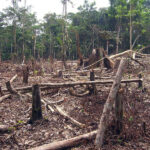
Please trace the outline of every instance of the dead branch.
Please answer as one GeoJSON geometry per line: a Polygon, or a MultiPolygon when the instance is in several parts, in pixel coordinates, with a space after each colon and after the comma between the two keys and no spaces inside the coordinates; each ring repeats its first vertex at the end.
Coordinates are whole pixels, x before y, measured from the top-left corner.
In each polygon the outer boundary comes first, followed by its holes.
{"type": "Polygon", "coordinates": [[[76,125],[81,128],[85,127],[85,124],[83,124],[75,120],[75,119],[70,116],[65,112],[58,106],[55,106],[56,110],[63,116],[68,119],[69,119],[76,125]]]}
{"type": "Polygon", "coordinates": [[[105,56],[104,58],[100,59],[92,64],[88,66],[83,68],[83,70],[84,70],[88,69],[92,67],[98,63],[104,60],[105,56]]]}
{"type": "Polygon", "coordinates": [[[69,148],[74,146],[78,146],[80,144],[93,139],[95,136],[97,132],[97,130],[96,130],[94,131],[93,131],[89,133],[81,135],[76,137],[61,141],[53,142],[54,143],[47,144],[37,147],[29,149],[30,150],[57,150],[69,148]]]}
{"type": "Polygon", "coordinates": [[[89,95],[89,90],[84,91],[82,94],[80,94],[76,93],[72,87],[69,89],[69,91],[70,95],[78,97],[81,97],[89,95]]]}
{"type": "Polygon", "coordinates": [[[145,49],[150,48],[150,45],[147,46],[142,48],[137,51],[141,52],[145,49]]]}
{"type": "Polygon", "coordinates": [[[129,56],[130,59],[134,61],[140,65],[145,68],[145,67],[142,63],[135,59],[129,56]]]}
{"type": "Polygon", "coordinates": [[[110,116],[110,112],[112,111],[113,104],[115,100],[116,96],[117,93],[120,85],[123,72],[124,67],[126,62],[125,59],[122,59],[119,66],[117,73],[112,86],[106,102],[104,106],[103,112],[102,114],[98,128],[98,131],[96,137],[95,143],[98,148],[101,148],[103,144],[103,140],[105,131],[108,125],[109,120],[110,116]]]}
{"type": "Polygon", "coordinates": [[[0,102],[1,102],[5,99],[9,98],[11,95],[12,94],[7,94],[9,95],[5,95],[1,97],[0,98],[0,102]]]}
{"type": "Polygon", "coordinates": [[[18,75],[17,74],[15,75],[10,79],[10,83],[11,83],[16,79],[18,75]]]}

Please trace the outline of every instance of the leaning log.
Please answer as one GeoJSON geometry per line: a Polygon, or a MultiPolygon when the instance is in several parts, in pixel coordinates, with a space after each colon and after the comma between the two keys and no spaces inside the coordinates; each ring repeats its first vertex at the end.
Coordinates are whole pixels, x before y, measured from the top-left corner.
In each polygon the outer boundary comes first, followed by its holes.
{"type": "Polygon", "coordinates": [[[114,59],[118,57],[121,57],[132,56],[133,52],[132,50],[128,50],[126,51],[125,51],[121,53],[114,55],[113,55],[109,57],[110,59],[114,59]]]}
{"type": "Polygon", "coordinates": [[[122,59],[119,66],[117,73],[112,86],[106,102],[104,106],[103,112],[102,114],[98,128],[98,130],[96,138],[95,143],[98,148],[101,148],[103,144],[103,140],[105,131],[108,125],[109,120],[110,116],[110,112],[112,111],[113,105],[116,98],[116,95],[118,91],[120,85],[123,72],[124,67],[125,65],[125,61],[126,63],[125,59],[122,59]]]}
{"type": "Polygon", "coordinates": [[[81,135],[76,137],[61,141],[54,142],[49,144],[47,144],[37,147],[29,149],[30,150],[57,150],[70,148],[74,146],[78,146],[79,144],[84,143],[87,141],[88,141],[92,140],[95,136],[97,132],[97,130],[93,131],[89,133],[81,135]]]}

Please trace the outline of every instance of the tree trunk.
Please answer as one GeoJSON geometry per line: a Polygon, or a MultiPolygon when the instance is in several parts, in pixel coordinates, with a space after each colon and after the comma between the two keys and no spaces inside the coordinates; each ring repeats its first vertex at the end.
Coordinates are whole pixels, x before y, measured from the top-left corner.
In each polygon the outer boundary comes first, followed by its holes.
{"type": "Polygon", "coordinates": [[[109,41],[107,40],[106,51],[108,56],[109,52],[109,41]]]}
{"type": "Polygon", "coordinates": [[[34,121],[39,120],[43,118],[42,115],[41,100],[41,95],[40,88],[38,84],[34,85],[32,87],[32,116],[30,120],[31,123],[34,123],[34,121]]]}
{"type": "Polygon", "coordinates": [[[14,20],[13,23],[13,43],[14,53],[17,54],[17,50],[16,41],[16,20],[14,20]]]}
{"type": "Polygon", "coordinates": [[[27,83],[26,84],[28,83],[29,71],[29,67],[28,66],[24,66],[23,69],[23,83],[27,83]]]}
{"type": "Polygon", "coordinates": [[[107,129],[110,116],[110,112],[112,111],[113,104],[116,98],[116,95],[118,91],[120,85],[123,72],[123,71],[125,64],[126,61],[123,59],[122,59],[119,66],[117,73],[112,86],[106,102],[104,106],[103,112],[102,114],[98,128],[97,136],[96,137],[95,143],[99,149],[100,148],[101,148],[103,144],[103,140],[105,131],[107,129]]]}
{"type": "Polygon", "coordinates": [[[118,28],[116,40],[116,54],[118,54],[119,50],[119,40],[120,30],[120,26],[119,24],[118,28]]]}
{"type": "Polygon", "coordinates": [[[36,32],[35,30],[34,40],[33,53],[35,59],[36,46],[36,32]]]}
{"type": "Polygon", "coordinates": [[[80,50],[80,45],[79,41],[80,43],[79,38],[79,33],[76,31],[75,30],[76,40],[77,53],[80,60],[80,62],[79,66],[82,66],[83,64],[83,57],[80,50]]]}
{"type": "Polygon", "coordinates": [[[132,50],[132,7],[131,0],[130,1],[130,50],[132,50]]]}
{"type": "Polygon", "coordinates": [[[124,92],[122,88],[120,88],[117,94],[115,101],[115,115],[116,119],[115,117],[116,123],[116,133],[119,134],[120,134],[121,130],[122,132],[122,127],[123,113],[123,92],[124,92]]]}

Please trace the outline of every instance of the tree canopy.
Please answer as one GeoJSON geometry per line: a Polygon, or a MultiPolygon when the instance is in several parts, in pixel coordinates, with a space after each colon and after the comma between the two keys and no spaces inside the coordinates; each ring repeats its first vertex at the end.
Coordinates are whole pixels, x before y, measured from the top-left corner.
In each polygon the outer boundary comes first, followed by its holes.
{"type": "Polygon", "coordinates": [[[38,21],[35,14],[31,12],[31,8],[27,6],[21,7],[19,5],[19,0],[12,0],[12,5],[6,8],[0,12],[0,51],[2,60],[9,60],[15,57],[19,62],[25,55],[27,59],[33,57],[37,58],[41,57],[46,59],[50,56],[59,59],[62,57],[63,35],[63,26],[67,27],[67,38],[65,42],[66,46],[66,55],[67,59],[77,59],[77,42],[76,35],[78,35],[80,46],[81,52],[85,58],[90,54],[93,48],[97,48],[102,47],[107,50],[109,54],[113,53],[117,53],[124,50],[129,49],[137,50],[150,44],[150,0],[110,0],[110,6],[107,8],[96,8],[96,2],[90,3],[86,0],[84,2],[78,9],[77,13],[68,13],[65,20],[63,16],[52,13],[45,14],[42,22],[38,21]]]}

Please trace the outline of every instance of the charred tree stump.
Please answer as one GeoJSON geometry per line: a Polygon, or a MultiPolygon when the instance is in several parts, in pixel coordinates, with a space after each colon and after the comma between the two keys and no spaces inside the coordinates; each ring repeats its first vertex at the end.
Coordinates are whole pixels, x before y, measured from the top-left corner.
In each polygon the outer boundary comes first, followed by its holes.
{"type": "MultiPolygon", "coordinates": [[[[93,83],[91,87],[89,87],[90,94],[89,92],[90,96],[92,94],[96,95],[97,94],[97,90],[95,85],[93,83]]],[[[90,71],[90,81],[95,81],[95,77],[94,70],[90,71]]]]}
{"type": "Polygon", "coordinates": [[[43,118],[42,115],[41,100],[41,95],[40,88],[38,84],[34,85],[32,87],[32,116],[29,122],[30,123],[34,123],[34,121],[39,120],[43,118]]]}
{"type": "Polygon", "coordinates": [[[29,67],[27,66],[26,65],[23,69],[23,83],[27,84],[28,83],[29,71],[29,67]]]}
{"type": "Polygon", "coordinates": [[[123,92],[124,92],[122,88],[120,88],[117,94],[115,101],[115,115],[116,119],[115,117],[116,121],[116,127],[115,125],[116,130],[116,133],[119,134],[120,134],[122,130],[122,125],[123,127],[122,123],[123,117],[123,92]]]}
{"type": "Polygon", "coordinates": [[[3,96],[4,95],[1,85],[0,88],[0,95],[3,96]]]}
{"type": "MultiPolygon", "coordinates": [[[[142,80],[139,80],[138,88],[142,88],[142,80]]],[[[139,79],[142,79],[142,75],[140,74],[138,75],[139,79]]]]}
{"type": "Polygon", "coordinates": [[[115,102],[116,96],[117,93],[120,85],[123,72],[123,71],[125,64],[126,61],[123,59],[122,59],[119,66],[117,73],[112,86],[106,102],[104,106],[103,112],[102,114],[98,128],[98,130],[96,138],[95,143],[98,148],[101,148],[103,144],[103,140],[105,131],[107,129],[110,117],[110,114],[112,110],[114,102],[115,102]]]}
{"type": "Polygon", "coordinates": [[[10,81],[7,81],[6,84],[6,86],[8,90],[11,94],[15,94],[18,95],[18,93],[12,86],[10,81]]]}

